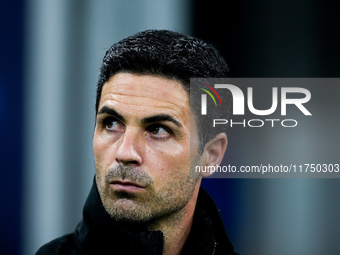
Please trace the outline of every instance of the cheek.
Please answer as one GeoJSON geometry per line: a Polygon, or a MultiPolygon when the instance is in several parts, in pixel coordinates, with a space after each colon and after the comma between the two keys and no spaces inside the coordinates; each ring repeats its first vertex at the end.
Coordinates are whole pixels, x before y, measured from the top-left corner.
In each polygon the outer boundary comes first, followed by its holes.
{"type": "Polygon", "coordinates": [[[95,161],[96,169],[102,171],[108,168],[112,163],[115,157],[113,156],[114,154],[114,149],[111,143],[108,142],[99,135],[95,133],[93,141],[93,149],[95,161]]]}
{"type": "Polygon", "coordinates": [[[155,150],[151,150],[153,149],[147,151],[147,162],[148,168],[150,173],[158,185],[156,186],[164,186],[168,182],[175,181],[182,176],[187,176],[190,171],[190,149],[181,146],[175,150],[169,148],[163,151],[155,150]]]}

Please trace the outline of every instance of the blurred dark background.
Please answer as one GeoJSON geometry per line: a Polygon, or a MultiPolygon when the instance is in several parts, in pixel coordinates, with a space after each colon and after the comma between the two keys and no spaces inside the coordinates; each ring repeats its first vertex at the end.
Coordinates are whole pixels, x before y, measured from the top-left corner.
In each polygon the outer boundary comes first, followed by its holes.
{"type": "MultiPolygon", "coordinates": [[[[32,142],[44,131],[34,131],[38,127],[49,128],[45,115],[62,121],[65,112],[77,113],[81,105],[87,105],[93,99],[95,82],[98,75],[100,61],[107,47],[125,36],[146,28],[167,28],[191,34],[215,44],[227,61],[232,77],[340,77],[339,3],[335,1],[310,0],[246,1],[160,1],[156,4],[152,1],[115,1],[98,4],[93,1],[51,1],[17,0],[13,1],[1,1],[0,16],[0,130],[1,134],[0,225],[0,255],[29,254],[47,240],[74,228],[81,215],[81,209],[93,176],[93,164],[90,159],[84,163],[78,163],[82,157],[91,158],[91,137],[93,111],[82,124],[87,127],[81,132],[61,126],[57,134],[66,136],[54,150],[55,144],[49,145],[42,134],[42,143],[32,142]],[[57,203],[51,197],[45,198],[57,207],[58,217],[50,215],[43,202],[36,194],[48,196],[48,190],[41,188],[39,176],[46,176],[50,165],[54,166],[47,154],[50,145],[51,153],[57,151],[56,170],[64,166],[67,171],[57,176],[47,177],[56,182],[56,186],[79,174],[68,169],[88,169],[89,173],[82,179],[80,191],[75,189],[72,181],[66,181],[63,196],[57,203]],[[36,111],[35,101],[40,105],[50,101],[39,101],[44,94],[38,89],[54,79],[56,83],[51,82],[51,87],[65,82],[67,87],[60,91],[51,90],[52,94],[63,99],[50,104],[62,105],[63,109],[45,113],[36,111]],[[80,148],[81,152],[72,162],[72,157],[58,158],[67,148],[73,152],[80,148]],[[78,88],[69,85],[88,82],[88,92],[78,92],[78,88]],[[54,228],[46,223],[54,220],[58,226],[66,217],[67,227],[54,228]],[[54,70],[53,76],[39,78],[41,74],[50,75],[47,70],[54,70]],[[75,204],[75,212],[69,212],[70,204],[75,204]],[[165,21],[160,16],[162,11],[168,15],[165,21]],[[90,72],[88,76],[78,79],[79,75],[90,72]],[[155,12],[152,5],[162,7],[155,12]],[[40,163],[40,157],[50,161],[40,163]],[[40,233],[40,226],[47,226],[40,233]],[[90,136],[82,144],[86,134],[90,136]],[[62,78],[58,72],[66,73],[62,78]],[[60,205],[65,205],[65,209],[60,209],[60,205]]],[[[336,204],[339,197],[339,180],[215,179],[204,180],[203,184],[213,196],[220,208],[230,236],[238,250],[245,254],[339,254],[340,250],[336,238],[339,234],[334,226],[339,226],[337,214],[340,210],[336,204]]],[[[246,155],[237,150],[228,150],[227,156],[240,161],[246,155]]],[[[235,144],[232,131],[229,135],[229,144],[235,144]]]]}
{"type": "Polygon", "coordinates": [[[0,33],[1,37],[0,44],[1,53],[0,62],[0,141],[1,168],[0,189],[0,202],[1,206],[0,215],[0,254],[19,254],[20,246],[22,242],[21,235],[22,226],[21,222],[22,204],[23,148],[23,64],[24,32],[23,16],[24,12],[23,1],[1,1],[0,14],[0,33]]]}
{"type": "Polygon", "coordinates": [[[286,1],[228,1],[223,3],[213,0],[208,3],[204,1],[195,1],[194,8],[194,35],[209,40],[217,46],[228,61],[233,77],[339,77],[339,32],[339,3],[335,1],[318,1],[314,0],[306,1],[300,0],[294,1],[290,0],[286,1]]]}

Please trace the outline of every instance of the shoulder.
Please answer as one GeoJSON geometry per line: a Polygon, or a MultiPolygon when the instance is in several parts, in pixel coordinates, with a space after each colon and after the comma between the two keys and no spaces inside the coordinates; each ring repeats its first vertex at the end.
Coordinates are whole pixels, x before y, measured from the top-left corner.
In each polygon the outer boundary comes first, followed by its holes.
{"type": "Polygon", "coordinates": [[[73,234],[68,234],[55,239],[48,243],[42,246],[35,254],[36,255],[74,255],[76,254],[74,241],[73,240],[73,234]]]}

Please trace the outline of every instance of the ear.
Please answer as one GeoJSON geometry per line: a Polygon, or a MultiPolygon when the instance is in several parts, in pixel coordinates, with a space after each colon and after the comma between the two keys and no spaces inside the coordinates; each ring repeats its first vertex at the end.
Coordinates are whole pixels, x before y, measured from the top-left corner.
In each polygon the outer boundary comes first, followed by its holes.
{"type": "MultiPolygon", "coordinates": [[[[211,166],[217,167],[221,162],[224,156],[227,146],[228,142],[226,133],[219,133],[211,140],[206,144],[203,152],[203,156],[202,158],[204,162],[201,164],[208,167],[211,166]]],[[[207,177],[213,174],[208,171],[207,172],[203,172],[201,173],[202,177],[207,177]]]]}

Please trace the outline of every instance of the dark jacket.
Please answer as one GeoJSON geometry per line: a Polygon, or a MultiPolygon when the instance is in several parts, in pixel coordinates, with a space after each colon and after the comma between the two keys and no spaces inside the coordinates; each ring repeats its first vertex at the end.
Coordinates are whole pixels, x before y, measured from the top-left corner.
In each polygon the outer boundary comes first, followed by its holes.
{"type": "MultiPolygon", "coordinates": [[[[73,233],[65,235],[46,244],[37,251],[36,255],[52,255],[56,254],[69,255],[99,255],[110,254],[115,255],[119,254],[138,255],[144,254],[153,255],[163,254],[164,240],[162,231],[144,231],[142,227],[135,224],[122,224],[115,221],[108,215],[103,206],[95,183],[95,181],[87,199],[83,211],[83,218],[73,233]]],[[[193,222],[192,228],[183,250],[182,254],[209,255],[224,255],[233,254],[233,247],[227,235],[219,212],[215,204],[212,199],[205,190],[201,187],[199,194],[193,222]]]]}

